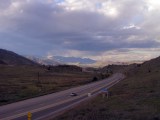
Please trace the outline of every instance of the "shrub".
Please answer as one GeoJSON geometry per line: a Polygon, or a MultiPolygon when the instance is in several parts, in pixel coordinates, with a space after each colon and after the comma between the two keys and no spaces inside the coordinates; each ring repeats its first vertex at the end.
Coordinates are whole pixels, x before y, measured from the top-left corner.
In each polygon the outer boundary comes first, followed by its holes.
{"type": "Polygon", "coordinates": [[[99,79],[95,76],[95,78],[94,76],[92,80],[93,82],[98,80],[99,79]]]}

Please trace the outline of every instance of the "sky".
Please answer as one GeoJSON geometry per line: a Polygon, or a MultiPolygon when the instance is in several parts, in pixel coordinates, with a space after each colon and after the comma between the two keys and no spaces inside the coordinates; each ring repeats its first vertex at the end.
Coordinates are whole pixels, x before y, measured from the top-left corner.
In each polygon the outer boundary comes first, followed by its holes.
{"type": "Polygon", "coordinates": [[[10,50],[22,55],[30,55],[50,57],[53,56],[78,57],[85,58],[91,58],[91,59],[103,62],[107,61],[122,62],[137,61],[146,60],[160,56],[160,33],[159,35],[160,27],[159,21],[160,19],[160,0],[0,0],[0,48],[10,50]]]}

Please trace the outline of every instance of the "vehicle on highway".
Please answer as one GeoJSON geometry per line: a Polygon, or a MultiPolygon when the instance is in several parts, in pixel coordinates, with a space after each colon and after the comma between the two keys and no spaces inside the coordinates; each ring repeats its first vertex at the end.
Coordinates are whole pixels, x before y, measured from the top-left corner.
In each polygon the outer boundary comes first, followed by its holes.
{"type": "Polygon", "coordinates": [[[77,96],[77,94],[75,93],[71,93],[70,96],[77,96]]]}

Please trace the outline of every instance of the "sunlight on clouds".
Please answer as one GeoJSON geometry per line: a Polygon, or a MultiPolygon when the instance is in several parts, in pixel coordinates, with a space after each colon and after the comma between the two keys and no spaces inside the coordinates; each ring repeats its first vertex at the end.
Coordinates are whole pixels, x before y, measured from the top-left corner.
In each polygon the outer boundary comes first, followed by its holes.
{"type": "Polygon", "coordinates": [[[12,2],[11,6],[16,7],[14,8],[18,8],[20,5],[20,3],[18,2],[12,2]]]}
{"type": "Polygon", "coordinates": [[[158,50],[159,52],[160,50],[160,48],[153,48],[147,49],[149,48],[143,49],[138,49],[135,48],[127,50],[126,48],[126,52],[122,51],[122,52],[118,50],[115,50],[107,51],[101,54],[101,56],[90,56],[90,58],[94,59],[104,64],[112,64],[113,62],[117,63],[115,62],[143,62],[143,61],[151,59],[156,57],[159,56],[158,50]]]}
{"type": "Polygon", "coordinates": [[[142,29],[140,27],[135,25],[136,24],[129,24],[128,26],[124,26],[123,29],[133,29],[131,28],[138,29],[142,29]]]}
{"type": "Polygon", "coordinates": [[[53,57],[53,55],[49,53],[48,53],[47,57],[46,55],[47,59],[52,59],[53,57]]]}
{"type": "Polygon", "coordinates": [[[85,51],[74,50],[66,49],[68,50],[58,49],[54,49],[56,50],[52,50],[47,53],[47,56],[50,57],[57,56],[70,57],[79,57],[82,56],[80,57],[84,56],[87,57],[85,56],[89,54],[89,53],[85,51]]]}
{"type": "Polygon", "coordinates": [[[148,4],[148,10],[150,11],[158,9],[160,9],[160,0],[147,0],[148,4]]]}
{"type": "Polygon", "coordinates": [[[116,6],[111,2],[110,1],[102,3],[102,5],[100,9],[98,10],[108,16],[115,17],[119,14],[118,13],[116,6]]]}
{"type": "Polygon", "coordinates": [[[117,10],[114,8],[110,8],[108,9],[106,14],[110,15],[111,16],[117,16],[117,10]]]}
{"type": "Polygon", "coordinates": [[[60,5],[64,7],[65,9],[73,11],[74,10],[93,10],[94,8],[94,4],[91,2],[87,0],[80,0],[82,1],[76,0],[65,0],[65,1],[60,3],[60,5]]]}
{"type": "Polygon", "coordinates": [[[113,8],[109,7],[107,8],[106,6],[106,8],[99,10],[99,12],[111,17],[116,17],[118,14],[117,10],[115,9],[117,8],[113,8]]]}
{"type": "Polygon", "coordinates": [[[16,15],[16,13],[19,13],[17,12],[22,13],[23,13],[23,8],[22,10],[21,5],[24,3],[19,1],[13,1],[15,2],[11,2],[11,3],[8,8],[9,9],[3,9],[5,10],[1,11],[1,15],[2,14],[6,16],[12,15],[16,15]]]}
{"type": "Polygon", "coordinates": [[[108,16],[115,17],[118,15],[118,11],[116,7],[113,6],[115,5],[111,2],[110,1],[108,2],[101,0],[102,1],[94,0],[93,1],[87,0],[80,0],[82,1],[76,0],[66,0],[60,3],[57,3],[57,4],[62,6],[66,9],[70,11],[79,10],[83,10],[97,12],[101,13],[108,16]]]}

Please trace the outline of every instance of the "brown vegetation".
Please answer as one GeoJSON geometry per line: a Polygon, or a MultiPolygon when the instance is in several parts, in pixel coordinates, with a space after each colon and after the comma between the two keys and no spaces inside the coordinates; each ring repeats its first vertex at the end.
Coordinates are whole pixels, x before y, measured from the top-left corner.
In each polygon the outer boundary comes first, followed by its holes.
{"type": "Polygon", "coordinates": [[[126,79],[122,81],[121,82],[110,89],[110,95],[108,99],[107,98],[103,98],[100,95],[94,99],[89,102],[81,104],[81,105],[74,109],[69,111],[53,120],[159,120],[160,118],[160,58],[157,58],[139,65],[129,66],[130,68],[128,72],[126,74],[128,75],[126,79]]]}
{"type": "Polygon", "coordinates": [[[14,66],[0,65],[0,105],[5,104],[16,101],[38,96],[55,92],[71,88],[72,87],[81,85],[86,84],[92,82],[93,78],[97,76],[98,80],[103,78],[105,77],[100,74],[87,72],[82,72],[80,67],[72,66],[67,66],[63,65],[63,66],[52,67],[49,71],[47,66],[14,66]]]}

